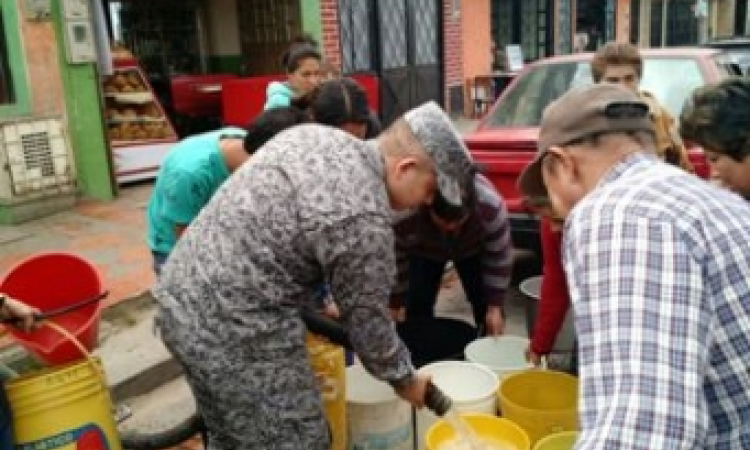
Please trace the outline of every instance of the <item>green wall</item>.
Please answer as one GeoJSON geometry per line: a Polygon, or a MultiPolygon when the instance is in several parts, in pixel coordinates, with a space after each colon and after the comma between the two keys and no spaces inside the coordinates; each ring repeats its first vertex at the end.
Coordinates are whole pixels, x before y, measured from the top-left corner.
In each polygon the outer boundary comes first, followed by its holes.
{"type": "Polygon", "coordinates": [[[100,84],[96,64],[69,64],[66,58],[65,35],[60,2],[53,2],[53,20],[55,28],[67,115],[67,126],[71,146],[74,152],[80,193],[88,197],[105,200],[113,199],[116,194],[116,187],[113,181],[109,144],[105,134],[100,93],[100,84]]]}
{"type": "Polygon", "coordinates": [[[312,36],[322,45],[322,30],[320,6],[319,0],[299,0],[300,4],[302,20],[302,28],[303,32],[312,36]]]}

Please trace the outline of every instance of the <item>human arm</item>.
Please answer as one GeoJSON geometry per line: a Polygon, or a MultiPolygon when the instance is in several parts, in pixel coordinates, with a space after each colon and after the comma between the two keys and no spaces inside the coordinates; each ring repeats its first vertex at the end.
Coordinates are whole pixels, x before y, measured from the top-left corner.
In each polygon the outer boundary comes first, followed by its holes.
{"type": "Polygon", "coordinates": [[[542,356],[550,353],[563,323],[570,304],[570,299],[564,271],[561,248],[562,242],[562,235],[560,231],[553,230],[550,220],[543,217],[540,224],[540,233],[543,262],[543,277],[529,352],[529,359],[536,365],[540,364],[542,356]]]}
{"type": "Polygon", "coordinates": [[[505,204],[495,190],[482,180],[478,178],[477,185],[477,190],[480,194],[480,200],[478,204],[478,212],[482,221],[485,233],[482,251],[482,271],[483,291],[487,304],[487,313],[485,319],[487,334],[492,335],[502,334],[504,330],[504,320],[502,308],[512,274],[513,256],[513,251],[508,214],[505,204]]]}
{"type": "Polygon", "coordinates": [[[36,320],[36,316],[40,314],[39,310],[24,303],[5,294],[0,293],[0,316],[3,319],[19,319],[21,322],[19,326],[25,330],[31,330],[34,326],[36,320]]]}
{"type": "Polygon", "coordinates": [[[414,216],[402,219],[399,223],[394,225],[394,252],[396,260],[396,274],[389,298],[389,308],[393,319],[398,322],[405,320],[405,297],[407,293],[409,285],[409,253],[403,238],[413,232],[413,228],[414,216]]]}
{"type": "MultiPolygon", "coordinates": [[[[711,318],[705,301],[701,268],[691,252],[696,245],[689,245],[673,225],[626,211],[608,216],[609,220],[581,219],[582,225],[565,230],[564,243],[565,268],[572,297],[575,301],[580,360],[580,406],[581,430],[578,450],[666,448],[679,449],[701,448],[705,442],[708,411],[703,386],[709,355],[711,318]]],[[[585,210],[576,215],[593,216],[585,210]]]]}
{"type": "MultiPolygon", "coordinates": [[[[327,227],[323,236],[316,236],[318,259],[328,274],[331,290],[340,310],[340,319],[353,347],[366,369],[377,378],[395,384],[414,375],[414,370],[406,347],[398,336],[388,311],[387,300],[394,274],[393,233],[387,217],[371,217],[363,216],[340,221],[327,227]]],[[[414,386],[407,382],[401,392],[410,396],[409,400],[418,404],[421,381],[414,386]]]]}

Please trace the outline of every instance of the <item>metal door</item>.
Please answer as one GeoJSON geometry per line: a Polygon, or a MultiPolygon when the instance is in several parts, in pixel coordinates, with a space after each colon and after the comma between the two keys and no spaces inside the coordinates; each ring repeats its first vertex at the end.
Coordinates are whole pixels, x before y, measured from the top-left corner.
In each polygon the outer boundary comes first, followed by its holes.
{"type": "Polygon", "coordinates": [[[411,32],[407,35],[411,41],[410,47],[414,50],[410,57],[411,76],[411,87],[410,106],[415,106],[431,100],[442,103],[443,95],[443,83],[440,38],[440,20],[442,9],[442,2],[434,0],[409,0],[408,4],[411,32]]]}
{"type": "Polygon", "coordinates": [[[342,67],[343,73],[364,72],[376,72],[380,79],[380,94],[381,118],[385,126],[411,108],[432,99],[443,104],[443,72],[440,43],[442,3],[438,0],[338,0],[341,37],[342,67]]]}
{"type": "Polygon", "coordinates": [[[411,107],[411,87],[410,76],[408,27],[407,0],[379,0],[377,11],[377,27],[380,36],[379,43],[380,65],[381,119],[386,126],[411,107]]]}

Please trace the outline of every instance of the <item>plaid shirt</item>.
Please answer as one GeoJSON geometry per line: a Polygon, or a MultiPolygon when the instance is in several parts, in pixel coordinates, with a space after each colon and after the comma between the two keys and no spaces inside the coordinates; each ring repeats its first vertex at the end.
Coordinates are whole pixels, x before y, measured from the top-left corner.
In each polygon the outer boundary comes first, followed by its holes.
{"type": "Polygon", "coordinates": [[[577,450],[630,449],[705,449],[728,450],[750,449],[750,208],[741,198],[643,154],[631,155],[606,174],[598,187],[575,207],[564,230],[564,261],[575,312],[581,359],[580,437],[577,450]]]}

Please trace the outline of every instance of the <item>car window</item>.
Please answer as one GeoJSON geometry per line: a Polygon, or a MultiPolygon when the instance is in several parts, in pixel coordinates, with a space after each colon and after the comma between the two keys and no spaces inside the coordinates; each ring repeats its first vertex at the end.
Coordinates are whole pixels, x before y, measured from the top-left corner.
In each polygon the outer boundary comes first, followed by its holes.
{"type": "Polygon", "coordinates": [[[673,117],[678,117],[688,96],[697,88],[705,84],[704,77],[696,60],[685,58],[650,58],[645,60],[643,74],[640,85],[641,89],[649,92],[654,95],[673,117]]]}
{"type": "MultiPolygon", "coordinates": [[[[530,127],[539,126],[544,108],[571,88],[593,83],[589,61],[539,65],[522,75],[501,99],[485,126],[489,128],[520,127],[530,127]]],[[[678,117],[686,100],[695,88],[705,84],[705,79],[696,60],[688,58],[659,58],[652,57],[644,59],[644,70],[640,88],[653,94],[674,117],[678,117]]]]}
{"type": "Polygon", "coordinates": [[[489,128],[516,127],[531,127],[540,125],[542,114],[547,105],[562,95],[572,87],[592,82],[587,62],[582,63],[566,63],[543,65],[538,66],[522,75],[507,94],[502,99],[500,104],[494,110],[487,123],[489,128]]]}

